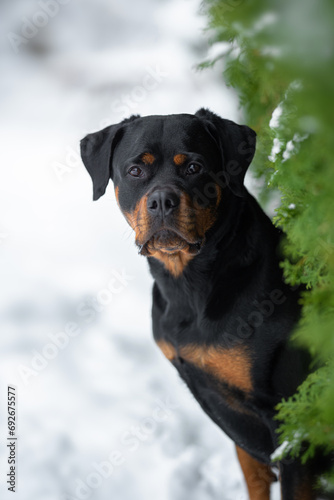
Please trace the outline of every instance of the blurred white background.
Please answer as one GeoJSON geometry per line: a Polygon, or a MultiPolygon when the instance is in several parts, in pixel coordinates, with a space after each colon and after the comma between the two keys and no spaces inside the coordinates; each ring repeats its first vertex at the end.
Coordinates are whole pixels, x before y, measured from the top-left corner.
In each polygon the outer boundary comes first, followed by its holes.
{"type": "Polygon", "coordinates": [[[0,376],[0,497],[21,500],[119,499],[128,500],[155,498],[162,500],[234,500],[247,498],[232,444],[204,414],[152,341],[150,315],[152,282],[145,259],[137,255],[131,231],[117,209],[111,184],[103,198],[93,204],[91,181],[79,158],[79,140],[86,134],[136,113],[144,115],[194,112],[203,105],[223,116],[240,122],[236,97],[222,85],[220,66],[199,73],[195,67],[210,55],[205,33],[206,20],[199,12],[199,2],[187,0],[126,0],[122,2],[106,0],[1,0],[2,37],[0,68],[1,136],[0,211],[0,376]],[[17,385],[18,403],[18,479],[16,496],[7,491],[7,385],[17,385]],[[125,274],[125,279],[115,281],[113,291],[106,290],[112,279],[125,274]],[[75,335],[69,336],[65,331],[76,326],[75,335]]]}

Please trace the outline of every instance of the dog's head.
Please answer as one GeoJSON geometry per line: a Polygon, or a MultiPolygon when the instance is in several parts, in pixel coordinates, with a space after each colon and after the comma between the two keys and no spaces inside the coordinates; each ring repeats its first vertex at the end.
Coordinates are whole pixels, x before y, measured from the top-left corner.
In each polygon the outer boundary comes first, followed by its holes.
{"type": "Polygon", "coordinates": [[[195,115],[185,114],[162,116],[132,117],[98,132],[86,136],[81,142],[81,153],[83,161],[93,181],[94,201],[104,194],[110,177],[113,181],[118,205],[136,235],[136,242],[142,254],[160,260],[174,276],[178,276],[190,260],[201,251],[207,233],[217,220],[221,206],[226,199],[232,196],[243,196],[244,191],[243,182],[245,174],[255,152],[255,132],[246,126],[240,126],[229,120],[223,119],[205,109],[201,109],[195,115]]]}

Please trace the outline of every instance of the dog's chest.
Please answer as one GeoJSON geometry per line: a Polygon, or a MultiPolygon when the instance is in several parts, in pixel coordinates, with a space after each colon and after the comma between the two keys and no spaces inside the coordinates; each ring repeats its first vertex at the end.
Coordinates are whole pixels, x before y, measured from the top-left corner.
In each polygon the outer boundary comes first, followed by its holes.
{"type": "Polygon", "coordinates": [[[250,366],[247,356],[240,350],[226,353],[212,348],[200,348],[193,345],[188,345],[176,349],[170,344],[164,341],[157,342],[159,346],[165,355],[173,364],[202,408],[217,425],[238,445],[250,450],[259,460],[267,461],[269,456],[274,450],[272,439],[269,429],[263,420],[261,413],[254,404],[252,394],[252,380],[250,366]]]}
{"type": "Polygon", "coordinates": [[[207,321],[200,320],[202,316],[198,307],[192,307],[183,300],[182,306],[176,302],[166,304],[162,302],[160,294],[156,292],[153,303],[153,331],[155,340],[166,357],[176,365],[177,369],[182,371],[182,366],[191,366],[206,377],[209,385],[210,379],[247,394],[252,392],[253,388],[252,371],[252,353],[247,345],[234,342],[230,342],[224,347],[216,340],[223,336],[219,334],[220,326],[216,322],[212,325],[207,321]]]}
{"type": "Polygon", "coordinates": [[[224,347],[208,340],[208,330],[200,330],[200,321],[187,307],[174,309],[170,307],[162,309],[157,302],[153,306],[153,328],[155,341],[165,356],[175,367],[203,409],[215,423],[239,445],[247,448],[257,455],[260,460],[266,460],[273,450],[272,439],[267,425],[263,422],[261,412],[254,403],[254,389],[253,370],[254,356],[249,347],[244,344],[231,345],[224,347]]]}
{"type": "Polygon", "coordinates": [[[185,345],[177,349],[171,344],[165,341],[157,341],[159,346],[167,358],[172,362],[202,408],[219,427],[236,443],[250,450],[261,460],[266,461],[273,450],[272,438],[268,428],[262,418],[261,414],[253,403],[252,390],[251,366],[247,354],[241,349],[232,349],[228,352],[210,347],[205,348],[193,345],[185,345]]]}
{"type": "Polygon", "coordinates": [[[193,342],[177,344],[164,339],[156,340],[161,350],[164,354],[182,373],[182,366],[192,366],[197,371],[202,373],[207,380],[209,386],[213,380],[219,385],[225,385],[231,388],[246,394],[251,393],[253,389],[252,373],[252,362],[250,354],[246,348],[238,345],[234,347],[224,348],[219,346],[204,344],[193,342]]]}

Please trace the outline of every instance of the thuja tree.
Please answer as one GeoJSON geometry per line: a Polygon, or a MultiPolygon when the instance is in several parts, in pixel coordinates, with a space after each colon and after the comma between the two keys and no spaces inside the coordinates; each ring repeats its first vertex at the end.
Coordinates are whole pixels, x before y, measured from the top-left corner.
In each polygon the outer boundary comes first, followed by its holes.
{"type": "MultiPolygon", "coordinates": [[[[330,0],[204,0],[202,7],[209,20],[208,34],[220,55],[203,65],[213,65],[219,58],[224,60],[223,80],[236,90],[247,124],[257,131],[258,137],[257,152],[252,170],[262,186],[261,198],[264,203],[270,193],[280,192],[280,203],[273,221],[287,234],[284,245],[285,259],[282,263],[286,280],[292,285],[302,287],[302,317],[293,337],[294,341],[308,348],[314,357],[314,370],[293,397],[279,405],[280,439],[286,443],[285,453],[301,455],[303,462],[311,457],[318,446],[326,453],[333,452],[334,448],[334,171],[334,140],[333,133],[334,101],[334,2],[330,0]]],[[[334,471],[329,475],[329,484],[334,484],[334,471]]]]}

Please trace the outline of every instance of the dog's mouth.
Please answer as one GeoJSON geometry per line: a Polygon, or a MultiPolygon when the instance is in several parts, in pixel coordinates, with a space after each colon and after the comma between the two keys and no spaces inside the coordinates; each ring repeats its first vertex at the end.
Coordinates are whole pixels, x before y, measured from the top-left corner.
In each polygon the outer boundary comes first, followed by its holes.
{"type": "Polygon", "coordinates": [[[173,255],[181,252],[193,255],[197,255],[201,250],[203,243],[203,238],[195,242],[189,242],[182,236],[173,230],[167,229],[162,229],[153,234],[143,245],[139,245],[139,253],[145,256],[149,256],[157,252],[161,252],[167,255],[173,255]]]}

